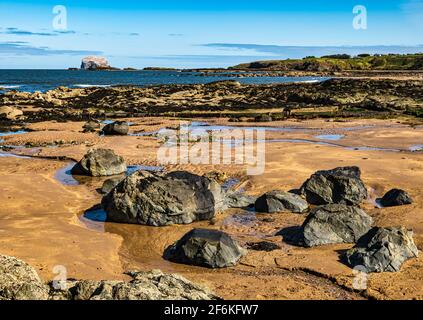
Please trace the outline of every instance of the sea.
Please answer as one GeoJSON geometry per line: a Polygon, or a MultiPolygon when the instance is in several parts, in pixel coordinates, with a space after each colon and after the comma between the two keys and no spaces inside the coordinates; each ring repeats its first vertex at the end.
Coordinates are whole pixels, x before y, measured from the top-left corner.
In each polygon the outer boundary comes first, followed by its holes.
{"type": "Polygon", "coordinates": [[[0,92],[3,92],[12,90],[30,92],[34,92],[38,91],[43,92],[54,89],[60,86],[72,88],[105,87],[124,85],[143,86],[169,84],[204,84],[216,81],[223,80],[234,79],[244,84],[263,84],[282,83],[305,82],[319,82],[329,79],[321,77],[247,77],[243,78],[233,77],[233,73],[224,73],[217,75],[204,75],[200,72],[162,71],[156,71],[152,70],[144,71],[99,71],[69,70],[0,70],[0,92]]]}

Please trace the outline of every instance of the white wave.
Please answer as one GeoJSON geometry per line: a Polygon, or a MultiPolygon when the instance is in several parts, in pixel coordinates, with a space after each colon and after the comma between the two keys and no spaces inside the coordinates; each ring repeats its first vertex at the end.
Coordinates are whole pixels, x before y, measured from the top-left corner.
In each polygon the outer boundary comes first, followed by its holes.
{"type": "Polygon", "coordinates": [[[14,89],[19,88],[22,86],[20,85],[4,85],[0,84],[0,88],[7,89],[14,89]]]}
{"type": "Polygon", "coordinates": [[[112,85],[100,85],[84,84],[75,84],[74,87],[83,88],[101,87],[109,87],[112,85]]]}
{"type": "Polygon", "coordinates": [[[296,83],[317,83],[322,81],[320,80],[303,80],[299,81],[294,82],[296,83]]]}

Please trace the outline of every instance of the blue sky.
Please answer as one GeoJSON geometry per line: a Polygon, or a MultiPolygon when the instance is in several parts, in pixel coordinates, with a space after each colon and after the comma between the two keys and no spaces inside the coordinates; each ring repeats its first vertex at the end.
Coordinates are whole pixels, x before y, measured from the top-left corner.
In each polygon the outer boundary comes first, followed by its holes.
{"type": "Polygon", "coordinates": [[[245,0],[185,1],[132,1],[128,0],[114,1],[72,1],[48,0],[30,1],[22,0],[6,1],[0,0],[0,68],[63,68],[79,66],[82,57],[90,54],[105,55],[113,66],[122,67],[168,66],[179,67],[224,67],[243,62],[264,59],[295,58],[306,56],[345,52],[354,54],[362,52],[423,52],[423,0],[348,0],[336,1],[332,0],[296,1],[272,0],[250,1],[245,0]],[[364,5],[368,13],[368,25],[366,30],[353,29],[353,7],[357,5],[364,5]],[[64,5],[67,10],[67,30],[54,30],[52,23],[55,16],[52,11],[55,5],[64,5]]]}

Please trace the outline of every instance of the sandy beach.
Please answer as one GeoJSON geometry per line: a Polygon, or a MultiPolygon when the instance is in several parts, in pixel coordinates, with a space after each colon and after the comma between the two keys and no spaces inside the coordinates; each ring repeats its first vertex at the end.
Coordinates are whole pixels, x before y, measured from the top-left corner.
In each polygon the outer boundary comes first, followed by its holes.
{"type": "MultiPolygon", "coordinates": [[[[284,239],[304,222],[305,216],[292,213],[271,214],[272,222],[264,215],[240,209],[230,209],[218,215],[213,224],[207,221],[161,228],[93,221],[84,216],[84,212],[100,202],[102,196],[96,191],[106,178],[86,178],[73,180],[66,172],[73,160],[78,162],[89,148],[110,148],[123,157],[129,165],[159,166],[156,155],[161,143],[156,137],[131,135],[107,137],[92,133],[82,133],[83,122],[71,122],[42,121],[26,125],[27,133],[4,136],[3,146],[27,146],[2,151],[0,159],[0,250],[2,254],[14,256],[31,264],[45,281],[54,279],[53,266],[62,265],[67,268],[69,278],[103,280],[125,279],[125,271],[159,269],[165,272],[181,274],[188,279],[205,285],[225,299],[423,299],[423,257],[412,259],[403,265],[401,272],[369,275],[367,291],[357,292],[353,288],[354,271],[339,260],[339,253],[354,246],[349,244],[329,245],[307,249],[288,244],[284,239]],[[223,230],[244,246],[250,242],[268,241],[279,245],[280,249],[271,252],[249,251],[236,267],[214,270],[172,263],[162,258],[164,249],[190,230],[199,227],[223,230]]],[[[275,189],[287,191],[298,188],[314,171],[344,166],[359,166],[370,196],[361,206],[380,226],[404,226],[414,231],[414,239],[419,250],[423,250],[423,153],[417,149],[423,143],[423,125],[409,125],[408,119],[351,119],[340,122],[321,120],[290,120],[265,123],[231,123],[228,118],[196,119],[210,125],[238,127],[255,126],[284,129],[266,131],[266,163],[264,175],[247,176],[243,165],[165,165],[165,171],[185,170],[198,174],[219,171],[238,181],[234,188],[243,190],[249,195],[259,195],[275,189]],[[405,189],[415,200],[412,205],[389,208],[377,208],[374,200],[393,188],[405,189]]],[[[130,134],[153,132],[178,125],[180,119],[170,118],[144,117],[125,119],[131,122],[130,134]]]]}

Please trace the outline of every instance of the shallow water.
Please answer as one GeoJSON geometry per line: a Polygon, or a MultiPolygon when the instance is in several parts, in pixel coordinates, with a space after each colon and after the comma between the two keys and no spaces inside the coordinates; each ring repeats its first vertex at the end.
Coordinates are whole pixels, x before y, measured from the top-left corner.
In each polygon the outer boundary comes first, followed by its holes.
{"type": "Polygon", "coordinates": [[[410,151],[415,152],[423,151],[423,145],[415,145],[411,147],[410,146],[410,151]]]}
{"type": "MultiPolygon", "coordinates": [[[[217,76],[198,76],[202,73],[194,72],[162,71],[100,71],[92,72],[80,70],[0,70],[0,91],[14,90],[31,92],[40,91],[46,91],[62,86],[73,88],[106,87],[121,85],[145,86],[150,85],[177,84],[204,84],[216,81],[232,79],[230,73],[217,76]]],[[[255,78],[237,78],[236,80],[245,84],[266,84],[279,83],[316,82],[323,81],[329,79],[325,77],[259,77],[255,78]]]]}
{"type": "Polygon", "coordinates": [[[29,132],[24,130],[20,130],[18,131],[4,132],[0,132],[0,137],[3,137],[13,135],[24,134],[29,132]]]}
{"type": "Polygon", "coordinates": [[[345,136],[346,135],[338,134],[325,134],[323,135],[319,135],[314,137],[321,140],[325,140],[338,141],[344,138],[345,136]]]}
{"type": "Polygon", "coordinates": [[[2,152],[0,150],[0,158],[10,157],[22,159],[31,159],[31,157],[18,155],[10,153],[2,152]]]}

